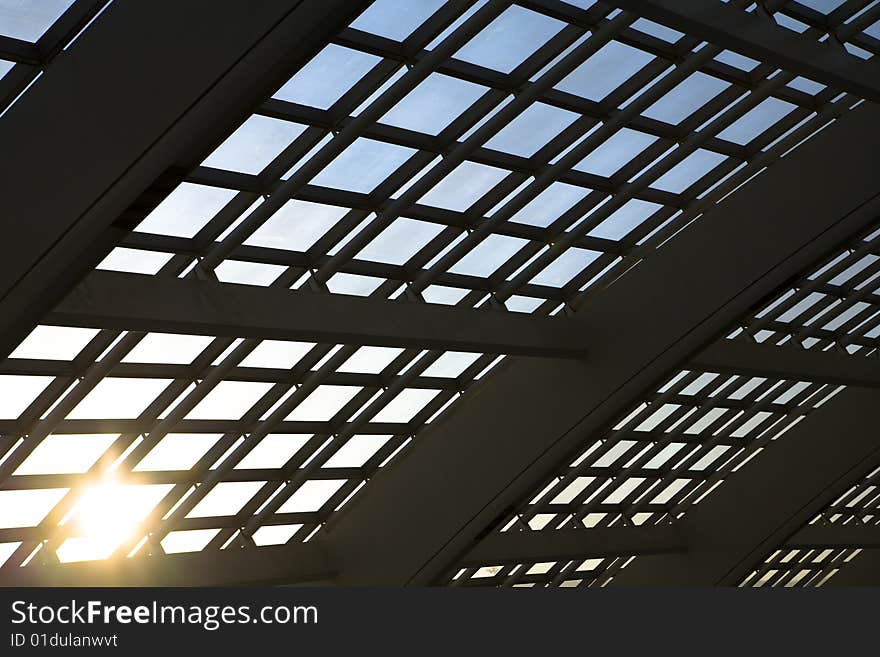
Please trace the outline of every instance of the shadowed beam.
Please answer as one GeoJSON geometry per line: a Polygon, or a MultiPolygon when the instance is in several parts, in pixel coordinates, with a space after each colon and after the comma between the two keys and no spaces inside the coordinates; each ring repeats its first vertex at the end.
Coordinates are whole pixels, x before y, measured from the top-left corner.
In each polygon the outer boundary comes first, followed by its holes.
{"type": "Polygon", "coordinates": [[[868,586],[876,587],[880,586],[880,549],[869,549],[863,551],[849,563],[842,567],[840,571],[830,578],[824,586],[831,587],[868,586]]]}
{"type": "Polygon", "coordinates": [[[582,357],[586,351],[587,336],[582,322],[573,318],[540,316],[495,310],[469,308],[295,290],[102,271],[94,271],[43,321],[50,324],[126,330],[188,333],[217,336],[441,349],[552,357],[582,357]]]}
{"type": "Polygon", "coordinates": [[[314,542],[299,544],[253,548],[220,550],[115,559],[111,561],[94,561],[48,565],[33,565],[0,569],[0,586],[33,587],[113,587],[117,586],[156,587],[233,586],[309,583],[327,583],[335,573],[322,546],[314,542]]]}
{"type": "Polygon", "coordinates": [[[848,53],[843,47],[817,41],[780,26],[771,20],[760,15],[744,11],[717,1],[695,0],[608,0],[610,4],[743,55],[876,102],[880,101],[880,65],[873,61],[866,61],[848,53]]]}
{"type": "Polygon", "coordinates": [[[835,351],[808,350],[788,345],[779,346],[750,342],[743,340],[721,340],[710,346],[695,358],[691,365],[695,368],[715,372],[791,379],[868,387],[880,387],[880,361],[875,357],[854,356],[835,351]]]}
{"type": "Polygon", "coordinates": [[[491,534],[478,543],[463,559],[463,566],[498,565],[595,558],[623,555],[639,555],[683,552],[687,547],[674,525],[666,525],[641,526],[599,527],[587,529],[571,529],[528,531],[510,531],[491,534]]]}
{"type": "Polygon", "coordinates": [[[801,529],[786,542],[786,547],[797,548],[880,548],[880,525],[873,525],[853,523],[845,524],[821,524],[807,525],[801,529]]]}

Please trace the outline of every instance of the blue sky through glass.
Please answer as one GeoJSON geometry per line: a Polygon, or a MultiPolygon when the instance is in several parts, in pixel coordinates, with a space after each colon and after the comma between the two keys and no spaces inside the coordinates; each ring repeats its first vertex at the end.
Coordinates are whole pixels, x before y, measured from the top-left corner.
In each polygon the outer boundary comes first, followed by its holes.
{"type": "Polygon", "coordinates": [[[34,42],[38,40],[64,12],[69,6],[73,4],[73,0],[0,0],[0,34],[27,41],[34,42]]]}

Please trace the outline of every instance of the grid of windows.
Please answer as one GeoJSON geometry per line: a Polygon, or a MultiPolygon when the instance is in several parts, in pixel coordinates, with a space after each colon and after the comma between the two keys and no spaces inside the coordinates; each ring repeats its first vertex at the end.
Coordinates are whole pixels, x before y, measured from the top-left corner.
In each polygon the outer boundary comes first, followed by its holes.
{"type": "MultiPolygon", "coordinates": [[[[861,101],[848,93],[801,84],[789,73],[724,52],[719,48],[601,4],[496,0],[405,3],[377,0],[249,117],[102,262],[99,268],[173,277],[195,276],[246,284],[545,314],[573,310],[721,199],[861,101]]],[[[39,326],[0,367],[0,494],[28,501],[0,506],[30,509],[27,518],[0,519],[0,544],[11,567],[36,559],[70,561],[149,552],[173,552],[306,540],[467,387],[499,361],[500,355],[39,326]],[[94,516],[129,518],[106,536],[91,531],[94,516]]],[[[514,521],[534,530],[563,524],[667,523],[830,392],[817,384],[683,370],[615,430],[595,443],[514,521]]],[[[534,564],[459,577],[494,582],[599,581],[629,561],[625,556],[586,563],[534,564]]],[[[851,11],[836,10],[802,30],[810,39],[847,36],[847,43],[871,45],[851,11]]],[[[794,3],[766,2],[781,15],[805,11],[794,3]]]]}

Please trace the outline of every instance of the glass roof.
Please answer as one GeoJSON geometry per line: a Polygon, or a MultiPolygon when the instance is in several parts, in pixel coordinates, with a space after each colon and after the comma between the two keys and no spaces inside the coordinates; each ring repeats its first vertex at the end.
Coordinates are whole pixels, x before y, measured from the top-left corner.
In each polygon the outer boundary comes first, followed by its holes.
{"type": "MultiPolygon", "coordinates": [[[[577,308],[676,231],[861,100],[756,61],[753,67],[713,46],[593,2],[505,3],[378,0],[260,106],[98,266],[103,269],[176,277],[203,275],[220,281],[446,304],[545,314],[577,308]]],[[[39,326],[0,367],[0,460],[17,466],[3,492],[22,513],[0,518],[0,555],[24,565],[45,549],[65,561],[306,540],[465,390],[501,360],[499,355],[39,326]],[[120,531],[96,538],[89,531],[89,515],[119,518],[120,531]],[[126,506],[98,504],[94,491],[115,493],[138,509],[133,522],[123,521],[126,506]]],[[[818,384],[684,370],[658,390],[613,431],[597,440],[507,525],[507,529],[668,522],[688,509],[729,471],[830,393],[818,384]]],[[[459,573],[457,579],[490,583],[597,582],[630,559],[623,556],[574,564],[535,564],[459,573]]],[[[805,6],[790,2],[776,14],[800,21],[809,37],[819,40],[850,17],[833,12],[820,21],[805,6]]],[[[847,43],[877,54],[877,40],[869,31],[852,34],[847,43]]]]}

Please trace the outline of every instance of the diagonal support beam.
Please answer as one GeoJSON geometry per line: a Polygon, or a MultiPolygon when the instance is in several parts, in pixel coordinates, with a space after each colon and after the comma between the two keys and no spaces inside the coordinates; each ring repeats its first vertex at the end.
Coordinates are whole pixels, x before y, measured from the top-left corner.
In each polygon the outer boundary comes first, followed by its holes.
{"type": "Polygon", "coordinates": [[[866,103],[826,129],[704,215],[649,258],[596,297],[582,311],[590,344],[590,362],[507,358],[418,436],[404,458],[386,467],[323,531],[339,565],[341,583],[398,585],[434,583],[474,546],[483,532],[503,518],[569,461],[585,441],[621,416],[675,368],[680,367],[758,302],[833,248],[867,227],[880,213],[880,183],[874,173],[880,164],[880,109],[866,103]],[[831,157],[837,166],[826,166],[831,157]]]}
{"type": "MultiPolygon", "coordinates": [[[[799,529],[850,485],[875,468],[880,461],[880,446],[875,433],[880,416],[880,390],[848,388],[815,411],[792,429],[766,447],[761,455],[731,477],[678,523],[688,545],[688,554],[643,557],[635,560],[613,580],[612,585],[622,586],[669,585],[692,586],[737,585],[774,549],[792,536],[794,541],[813,543],[828,540],[835,542],[831,530],[799,529]]],[[[841,534],[844,543],[854,539],[841,534]]]]}
{"type": "Polygon", "coordinates": [[[880,549],[875,548],[863,551],[829,580],[824,586],[836,587],[865,586],[880,587],[880,549]]]}
{"type": "Polygon", "coordinates": [[[880,525],[849,523],[847,524],[824,524],[806,525],[786,541],[786,545],[791,547],[816,548],[880,548],[880,525]]]}
{"type": "Polygon", "coordinates": [[[479,542],[463,559],[462,566],[504,565],[576,559],[599,558],[621,555],[643,555],[685,552],[686,545],[677,528],[671,525],[639,526],[599,527],[588,529],[525,531],[512,531],[491,534],[479,542]]]}
{"type": "Polygon", "coordinates": [[[873,61],[865,61],[846,52],[843,48],[813,40],[784,28],[757,14],[746,12],[718,1],[694,0],[609,0],[611,4],[664,25],[749,57],[876,102],[880,102],[880,64],[873,61]]]}
{"type": "Polygon", "coordinates": [[[370,3],[366,0],[262,0],[254,3],[231,0],[113,2],[67,51],[52,60],[41,77],[0,119],[0,141],[5,152],[16,156],[0,158],[0,195],[3,199],[0,251],[0,358],[5,357],[51,307],[127,233],[255,108],[370,3]],[[39,172],[51,172],[51,184],[39,172]]]}
{"type": "Polygon", "coordinates": [[[583,322],[573,318],[536,316],[489,309],[475,309],[294,290],[101,271],[94,271],[43,321],[61,325],[130,330],[189,333],[218,336],[425,348],[566,358],[583,356],[587,348],[583,322]]]}
{"type": "Polygon", "coordinates": [[[698,355],[692,363],[693,367],[721,373],[736,373],[755,376],[775,377],[847,385],[870,387],[880,387],[880,369],[877,358],[872,357],[852,356],[836,351],[825,351],[807,350],[791,346],[778,346],[749,342],[742,340],[723,340],[715,343],[698,355]]]}

